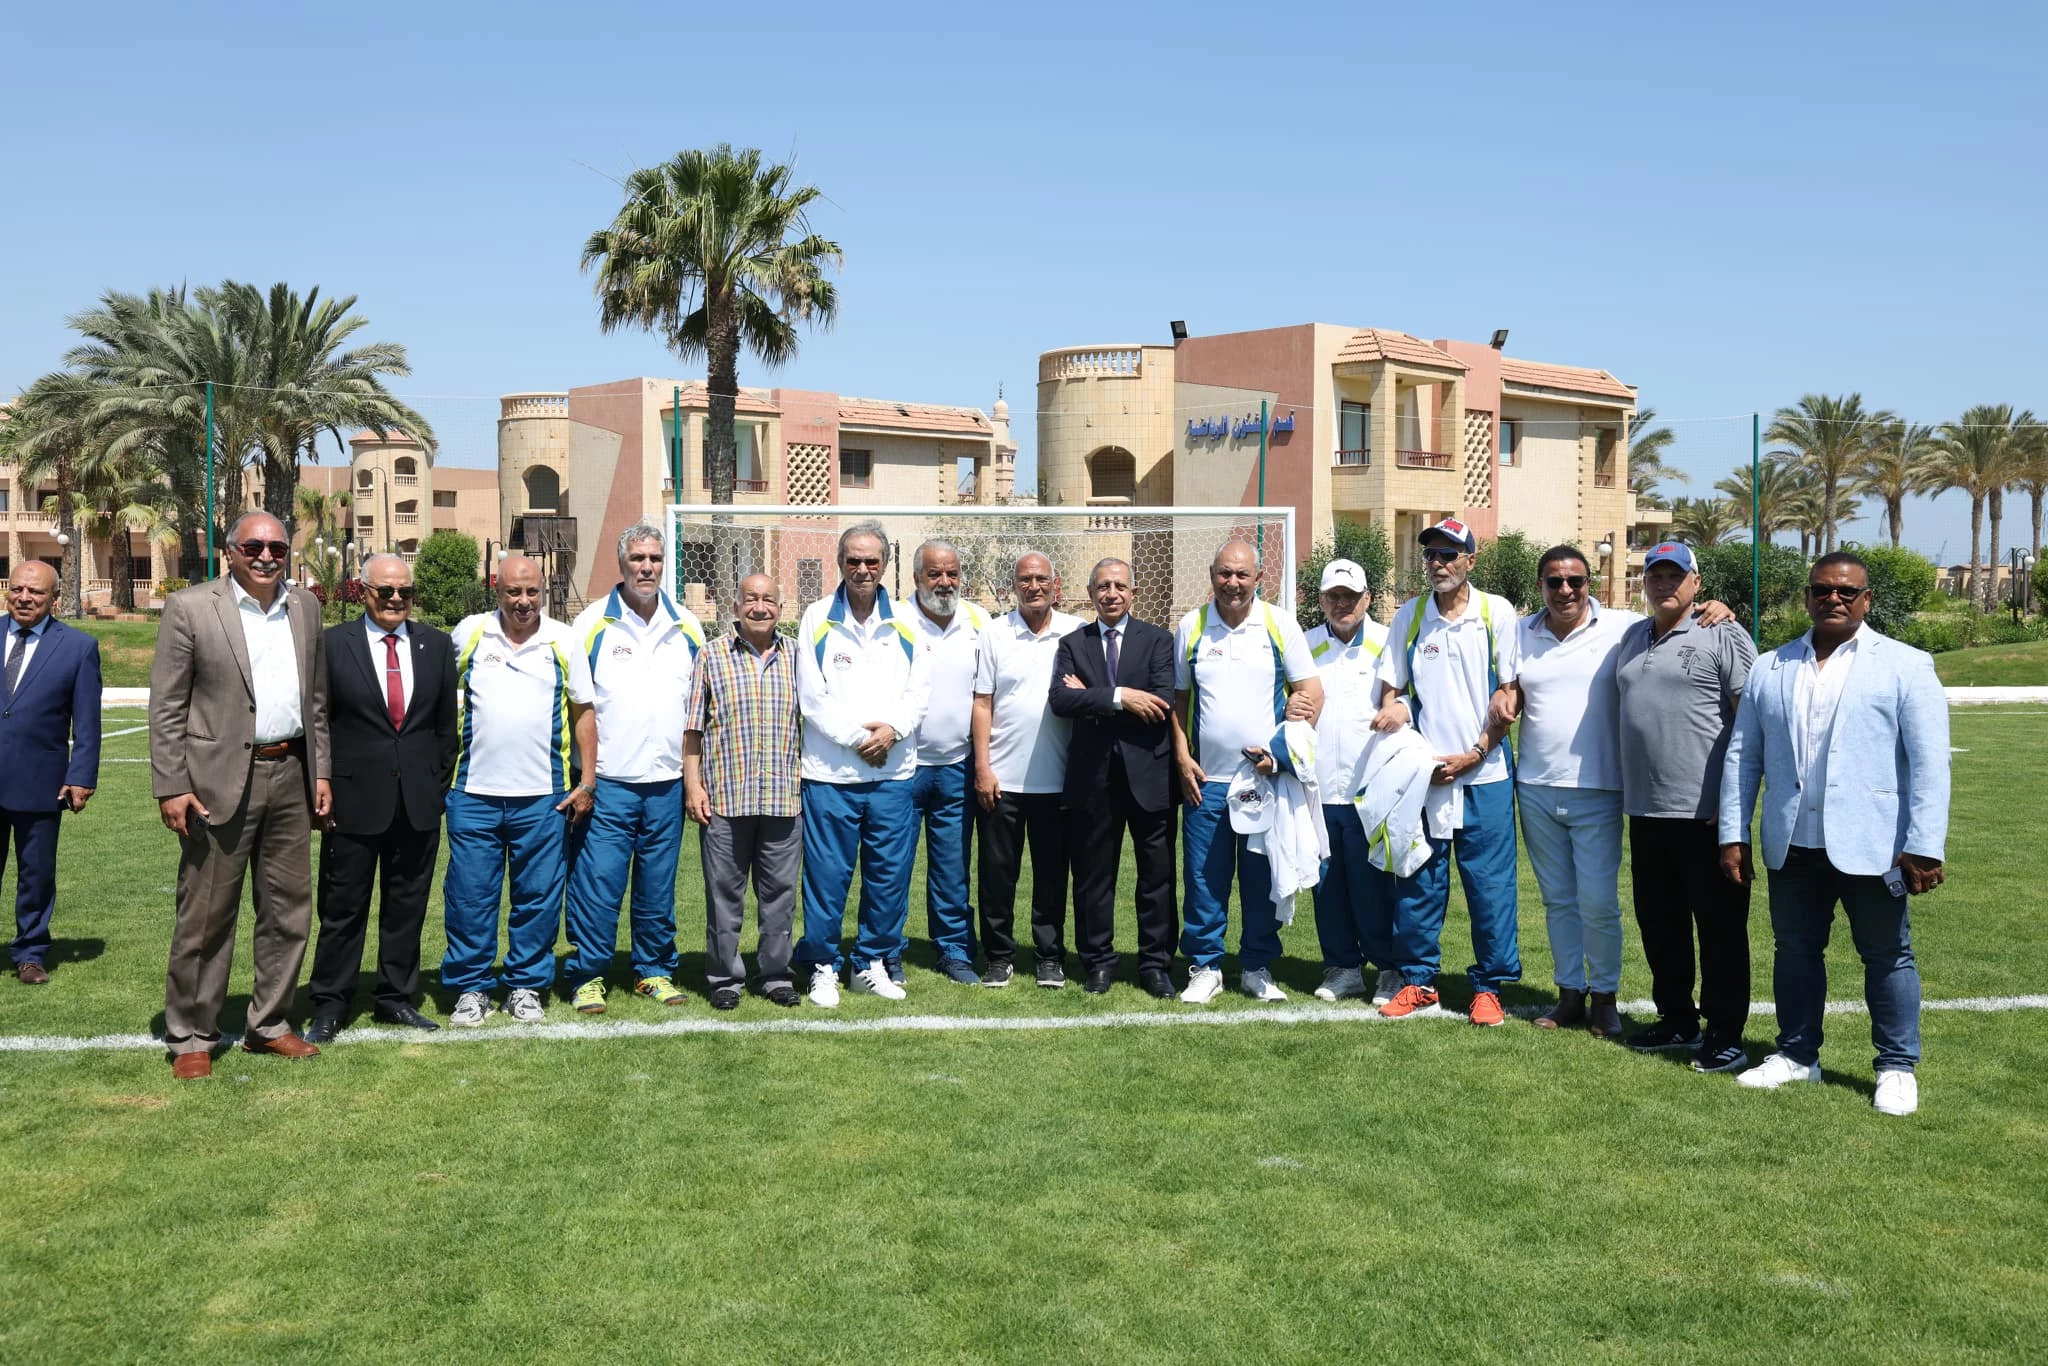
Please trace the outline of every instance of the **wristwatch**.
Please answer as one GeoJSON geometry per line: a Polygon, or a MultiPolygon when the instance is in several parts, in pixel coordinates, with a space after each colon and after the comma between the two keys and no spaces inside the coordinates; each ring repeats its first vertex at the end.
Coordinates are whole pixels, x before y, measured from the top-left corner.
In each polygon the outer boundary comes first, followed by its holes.
{"type": "Polygon", "coordinates": [[[587,793],[594,797],[596,790],[595,785],[585,782],[579,782],[574,790],[587,793]]]}

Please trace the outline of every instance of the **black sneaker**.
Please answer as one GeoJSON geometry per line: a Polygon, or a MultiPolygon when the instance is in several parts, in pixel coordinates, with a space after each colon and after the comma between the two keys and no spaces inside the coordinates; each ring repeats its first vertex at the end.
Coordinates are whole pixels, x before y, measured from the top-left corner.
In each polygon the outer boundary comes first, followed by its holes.
{"type": "Polygon", "coordinates": [[[1036,966],[1035,977],[1036,983],[1040,988],[1059,989],[1064,987],[1067,979],[1062,962],[1055,960],[1040,960],[1036,966]]]}
{"type": "Polygon", "coordinates": [[[1013,964],[1007,962],[991,962],[980,979],[982,986],[990,988],[1005,988],[1010,984],[1014,974],[1013,964]]]}
{"type": "Polygon", "coordinates": [[[1691,1065],[1694,1070],[1703,1073],[1730,1071],[1745,1067],[1749,1060],[1745,1049],[1740,1042],[1723,1042],[1711,1039],[1703,1041],[1696,1058],[1691,1065]]]}
{"type": "Polygon", "coordinates": [[[1626,1046],[1638,1052],[1697,1051],[1702,1039],[1696,1029],[1690,1031],[1659,1021],[1626,1040],[1626,1046]]]}
{"type": "Polygon", "coordinates": [[[794,1008],[800,1004],[801,997],[792,985],[779,984],[768,989],[765,993],[766,999],[779,1007],[794,1008]]]}
{"type": "Polygon", "coordinates": [[[710,995],[710,1003],[714,1009],[725,1011],[736,1010],[740,1003],[741,993],[737,987],[727,985],[715,989],[710,995]]]}

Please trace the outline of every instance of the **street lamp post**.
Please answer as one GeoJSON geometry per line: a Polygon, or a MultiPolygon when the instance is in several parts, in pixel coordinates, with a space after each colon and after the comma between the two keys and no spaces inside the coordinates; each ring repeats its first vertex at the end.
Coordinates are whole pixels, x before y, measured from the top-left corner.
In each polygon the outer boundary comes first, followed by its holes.
{"type": "MultiPolygon", "coordinates": [[[[78,555],[66,555],[66,550],[72,543],[71,534],[60,530],[55,538],[60,548],[60,556],[68,560],[70,581],[69,586],[70,610],[69,614],[72,619],[80,619],[83,615],[82,594],[80,590],[80,580],[78,555]]],[[[81,543],[80,554],[85,549],[81,543]]]]}
{"type": "Polygon", "coordinates": [[[1613,582],[1615,545],[1610,539],[1604,538],[1596,544],[1596,552],[1602,559],[1604,572],[1608,576],[1606,586],[1609,606],[1617,605],[1616,590],[1613,582]]]}

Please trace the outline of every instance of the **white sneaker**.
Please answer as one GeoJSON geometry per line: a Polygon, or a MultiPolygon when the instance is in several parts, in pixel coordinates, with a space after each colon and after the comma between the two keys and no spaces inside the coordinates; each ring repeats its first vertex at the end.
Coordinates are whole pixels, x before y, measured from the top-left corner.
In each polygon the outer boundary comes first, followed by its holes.
{"type": "Polygon", "coordinates": [[[1361,997],[1366,994],[1362,971],[1357,968],[1331,968],[1325,970],[1322,983],[1313,993],[1316,999],[1327,1002],[1333,1002],[1343,999],[1361,997]]]}
{"type": "Polygon", "coordinates": [[[837,970],[827,965],[819,965],[813,968],[807,995],[810,1001],[817,1006],[827,1008],[837,1008],[840,1004],[839,980],[837,970]]]}
{"type": "Polygon", "coordinates": [[[506,1004],[506,1010],[516,1022],[523,1024],[542,1023],[545,1019],[545,1011],[538,992],[532,989],[514,989],[509,993],[506,1004]]]}
{"type": "Polygon", "coordinates": [[[1378,974],[1371,1000],[1373,1005],[1383,1005],[1393,1000],[1405,983],[1399,971],[1391,969],[1382,969],[1378,974]]]}
{"type": "Polygon", "coordinates": [[[1784,1054],[1773,1052],[1760,1064],[1739,1074],[1736,1081],[1742,1086],[1757,1089],[1774,1089],[1790,1082],[1817,1082],[1821,1080],[1821,1070],[1817,1064],[1801,1065],[1784,1054]]]}
{"type": "Polygon", "coordinates": [[[1243,993],[1255,1000],[1270,1002],[1280,1002],[1288,999],[1286,993],[1274,983],[1270,970],[1257,969],[1243,972],[1240,978],[1240,988],[1243,993]]]}
{"type": "Polygon", "coordinates": [[[480,1027],[494,1008],[488,996],[482,991],[469,991],[461,994],[447,1022],[453,1027],[468,1028],[480,1027]]]}
{"type": "Polygon", "coordinates": [[[1913,1072],[1894,1069],[1877,1073],[1873,1106],[1880,1113],[1896,1116],[1910,1115],[1918,1109],[1917,1079],[1913,1072]]]}
{"type": "Polygon", "coordinates": [[[1224,990],[1224,981],[1222,971],[1212,968],[1191,968],[1188,984],[1180,994],[1180,1001],[1190,1004],[1207,1004],[1213,1002],[1224,990]]]}
{"type": "Polygon", "coordinates": [[[904,1000],[907,994],[904,988],[890,979],[886,963],[878,960],[853,975],[851,984],[856,994],[870,994],[889,1000],[904,1000]]]}

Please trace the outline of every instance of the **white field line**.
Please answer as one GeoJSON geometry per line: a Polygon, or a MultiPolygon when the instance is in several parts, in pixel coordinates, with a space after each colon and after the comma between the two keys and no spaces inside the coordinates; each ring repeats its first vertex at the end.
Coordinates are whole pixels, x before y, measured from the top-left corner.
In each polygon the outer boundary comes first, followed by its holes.
{"type": "MultiPolygon", "coordinates": [[[[1117,1012],[1084,1016],[1031,1017],[918,1015],[855,1020],[816,1017],[807,1010],[797,1018],[756,1021],[728,1021],[698,1017],[657,1022],[564,1022],[531,1026],[505,1024],[473,1030],[442,1029],[431,1033],[398,1027],[347,1029],[336,1044],[450,1044],[521,1041],[582,1042],[695,1035],[912,1033],[1042,1031],[1199,1026],[1330,1024],[1398,1026],[1367,1005],[1301,1004],[1268,1009],[1246,1008],[1198,1012],[1117,1012]]],[[[145,1033],[91,1036],[0,1036],[0,1053],[159,1050],[164,1040],[145,1033]]],[[[2048,994],[1925,1000],[1923,1010],[1986,1013],[2048,1009],[2048,994]]],[[[1436,1006],[1416,1013],[1411,1019],[1463,1023],[1467,1016],[1436,1006]]],[[[1867,1014],[1863,1001],[1830,1001],[1825,1010],[1830,1016],[1867,1014]]],[[[1651,1001],[1621,1002],[1623,1012],[1646,1013],[1655,1009],[1651,1001]]],[[[1539,1006],[1520,1006],[1509,1012],[1526,1019],[1544,1012],[1539,1006]]],[[[1751,1015],[1772,1015],[1772,1003],[1752,1004],[1751,1015]]],[[[225,1035],[224,1043],[238,1042],[240,1035],[225,1035]]]]}
{"type": "Polygon", "coordinates": [[[130,727],[120,730],[102,733],[102,740],[113,739],[144,732],[149,728],[144,724],[130,727]]]}

